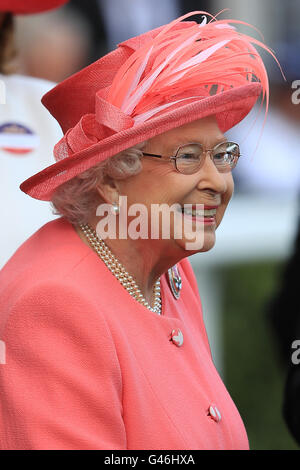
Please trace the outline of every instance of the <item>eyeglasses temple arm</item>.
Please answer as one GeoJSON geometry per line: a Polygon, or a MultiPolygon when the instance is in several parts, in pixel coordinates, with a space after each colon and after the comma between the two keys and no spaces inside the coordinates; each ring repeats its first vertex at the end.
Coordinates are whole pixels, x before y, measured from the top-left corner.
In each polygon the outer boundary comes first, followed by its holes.
{"type": "Polygon", "coordinates": [[[161,157],[163,156],[154,154],[142,152],[144,154],[142,155],[155,157],[159,158],[163,158],[161,157]]]}

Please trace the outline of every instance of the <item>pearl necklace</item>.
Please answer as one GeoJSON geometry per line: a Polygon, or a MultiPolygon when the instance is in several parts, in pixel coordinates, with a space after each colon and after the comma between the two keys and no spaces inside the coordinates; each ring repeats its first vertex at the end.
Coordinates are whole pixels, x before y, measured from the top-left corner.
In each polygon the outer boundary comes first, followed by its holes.
{"type": "Polygon", "coordinates": [[[160,279],[156,281],[154,289],[154,303],[152,307],[144,297],[136,282],[133,277],[129,274],[121,263],[117,259],[105,243],[88,224],[79,224],[80,228],[86,237],[89,243],[94,250],[112,273],[129,293],[133,297],[140,303],[151,311],[160,315],[161,313],[160,279]]]}

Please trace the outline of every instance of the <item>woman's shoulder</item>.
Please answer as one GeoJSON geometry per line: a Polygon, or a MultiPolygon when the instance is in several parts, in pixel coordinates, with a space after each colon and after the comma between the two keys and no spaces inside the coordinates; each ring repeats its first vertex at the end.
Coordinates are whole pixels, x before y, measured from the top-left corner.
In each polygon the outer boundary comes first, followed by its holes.
{"type": "Polygon", "coordinates": [[[0,301],[5,297],[16,300],[27,291],[41,285],[53,284],[70,285],[72,277],[70,275],[75,267],[88,258],[93,253],[80,239],[72,225],[63,218],[59,218],[45,224],[23,243],[0,271],[0,301]]]}
{"type": "Polygon", "coordinates": [[[92,330],[97,331],[99,324],[105,324],[104,315],[98,316],[102,312],[97,306],[91,289],[85,289],[90,283],[95,270],[95,265],[99,266],[93,252],[79,237],[71,224],[64,219],[57,219],[44,225],[27,240],[19,248],[0,272],[0,336],[19,330],[27,333],[34,330],[42,330],[42,336],[46,328],[51,330],[65,328],[74,332],[83,331],[83,324],[89,324],[92,330]]]}

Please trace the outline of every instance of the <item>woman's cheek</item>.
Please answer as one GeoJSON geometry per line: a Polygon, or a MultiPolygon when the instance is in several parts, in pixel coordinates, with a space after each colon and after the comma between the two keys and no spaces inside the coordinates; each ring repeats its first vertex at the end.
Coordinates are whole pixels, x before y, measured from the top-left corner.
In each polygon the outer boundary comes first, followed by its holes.
{"type": "Polygon", "coordinates": [[[216,226],[217,228],[220,224],[222,220],[224,213],[224,209],[222,205],[217,209],[216,220],[216,226]]]}
{"type": "Polygon", "coordinates": [[[227,191],[228,193],[227,199],[227,204],[228,204],[233,194],[234,190],[234,180],[232,174],[233,173],[228,173],[227,191]]]}
{"type": "Polygon", "coordinates": [[[221,205],[218,210],[216,219],[217,225],[218,227],[221,222],[225,213],[225,212],[233,194],[234,188],[234,183],[233,178],[231,173],[230,174],[226,175],[227,183],[227,189],[225,193],[223,195],[221,205]]]}

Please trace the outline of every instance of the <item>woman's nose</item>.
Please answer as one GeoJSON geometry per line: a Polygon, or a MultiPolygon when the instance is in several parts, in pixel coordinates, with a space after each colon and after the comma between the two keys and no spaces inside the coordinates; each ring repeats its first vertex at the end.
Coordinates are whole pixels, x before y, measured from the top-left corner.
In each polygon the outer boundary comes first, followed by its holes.
{"type": "Polygon", "coordinates": [[[198,185],[199,189],[208,189],[221,194],[225,193],[227,189],[227,179],[224,173],[220,173],[213,161],[213,155],[211,150],[207,150],[206,153],[204,162],[199,172],[199,180],[198,185]]]}

